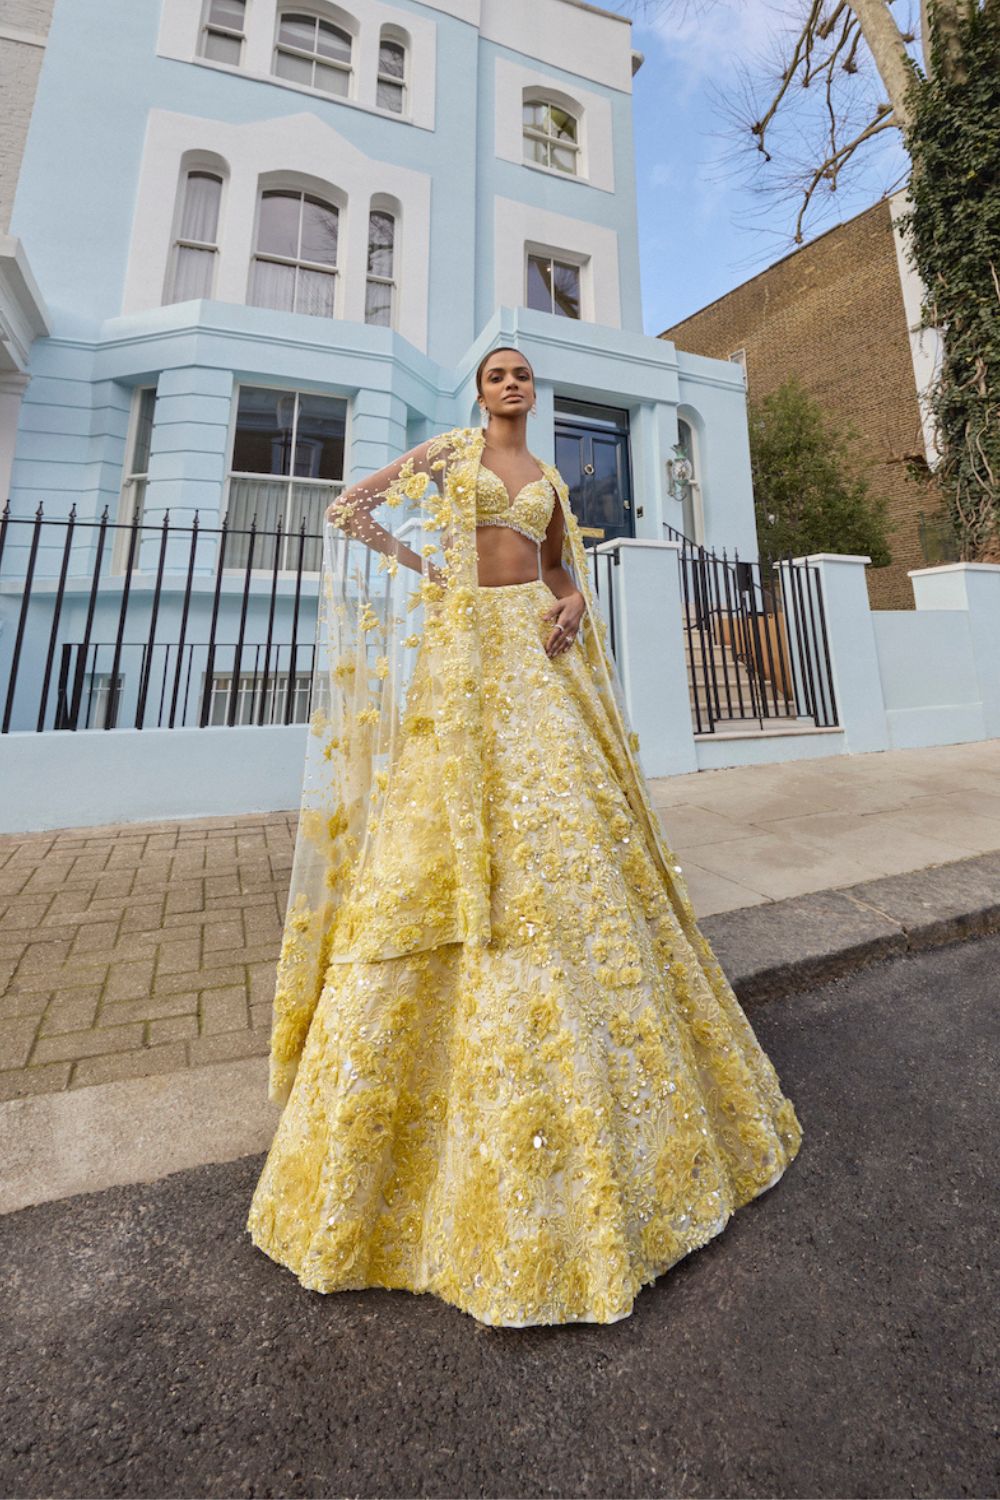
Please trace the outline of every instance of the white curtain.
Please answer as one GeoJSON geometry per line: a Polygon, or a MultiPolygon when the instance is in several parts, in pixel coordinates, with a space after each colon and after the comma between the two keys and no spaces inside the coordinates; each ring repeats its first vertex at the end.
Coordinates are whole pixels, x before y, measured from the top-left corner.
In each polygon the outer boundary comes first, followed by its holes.
{"type": "Polygon", "coordinates": [[[215,250],[200,250],[178,245],[176,253],[173,290],[171,300],[177,302],[211,296],[215,256],[215,250]]]}
{"type": "Polygon", "coordinates": [[[179,239],[186,241],[193,241],[202,245],[215,245],[217,241],[218,220],[222,186],[221,178],[208,174],[192,172],[187,175],[179,239]]]}
{"type": "Polygon", "coordinates": [[[174,255],[173,281],[168,301],[176,302],[211,296],[213,286],[216,246],[222,185],[221,179],[206,173],[189,173],[185,181],[180,228],[174,255]],[[192,240],[196,245],[184,243],[192,240]]]}
{"type": "Polygon", "coordinates": [[[295,289],[295,268],[284,264],[256,258],[253,265],[250,299],[252,305],[287,311],[294,311],[295,289]]]}
{"type": "Polygon", "coordinates": [[[296,311],[313,315],[330,317],[334,316],[335,280],[334,275],[300,268],[298,274],[298,287],[295,306],[296,311]]]}
{"type": "MultiPolygon", "coordinates": [[[[286,537],[279,562],[280,569],[297,570],[299,555],[299,530],[304,516],[308,536],[303,549],[302,565],[304,572],[318,572],[321,567],[323,519],[325,509],[337,493],[338,485],[297,483],[278,478],[233,476],[230,480],[228,503],[229,526],[237,532],[249,529],[251,519],[255,517],[258,533],[263,530],[273,532],[279,519],[286,537]]],[[[245,567],[248,555],[249,536],[230,533],[226,550],[226,569],[245,567]]],[[[255,547],[253,569],[271,570],[274,563],[274,538],[257,535],[255,547]]]]}

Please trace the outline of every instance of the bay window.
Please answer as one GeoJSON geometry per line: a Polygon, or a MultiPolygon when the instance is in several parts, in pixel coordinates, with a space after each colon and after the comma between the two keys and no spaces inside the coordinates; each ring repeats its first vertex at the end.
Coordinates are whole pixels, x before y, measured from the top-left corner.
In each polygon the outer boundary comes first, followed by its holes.
{"type": "Polygon", "coordinates": [[[330,317],[334,316],[335,306],[339,218],[338,207],[306,192],[286,188],[262,192],[260,201],[256,245],[251,277],[250,300],[252,305],[330,317]]]}
{"type": "Polygon", "coordinates": [[[218,231],[223,182],[220,176],[212,172],[196,170],[187,173],[184,183],[179,225],[172,252],[172,260],[165,302],[169,303],[212,296],[218,250],[218,231]]]}
{"type": "MultiPolygon", "coordinates": [[[[228,493],[228,521],[233,532],[227,540],[226,565],[231,568],[246,567],[249,557],[249,536],[245,534],[254,518],[258,530],[274,531],[280,521],[284,535],[276,564],[281,571],[296,571],[299,565],[299,532],[304,519],[307,535],[302,556],[302,571],[317,572],[321,566],[321,537],[324,512],[343,485],[347,401],[341,398],[311,393],[245,386],[240,389],[228,493]]],[[[252,567],[269,570],[275,566],[275,538],[256,537],[252,567]]]]}
{"type": "Polygon", "coordinates": [[[393,318],[394,287],[395,217],[387,211],[374,210],[370,213],[369,224],[365,322],[391,327],[393,318]]]}

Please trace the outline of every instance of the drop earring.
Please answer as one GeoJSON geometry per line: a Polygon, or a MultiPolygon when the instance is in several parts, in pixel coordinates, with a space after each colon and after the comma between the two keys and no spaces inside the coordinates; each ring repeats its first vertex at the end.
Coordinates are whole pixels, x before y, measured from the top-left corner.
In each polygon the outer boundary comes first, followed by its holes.
{"type": "Polygon", "coordinates": [[[481,426],[484,431],[488,430],[489,418],[486,406],[482,403],[480,403],[481,419],[481,426]]]}

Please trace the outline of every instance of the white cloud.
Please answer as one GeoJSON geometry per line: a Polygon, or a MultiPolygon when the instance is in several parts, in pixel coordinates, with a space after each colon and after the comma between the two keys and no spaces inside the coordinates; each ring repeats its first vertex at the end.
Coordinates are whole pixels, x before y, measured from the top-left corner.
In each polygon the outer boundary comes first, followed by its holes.
{"type": "Polygon", "coordinates": [[[773,50],[775,39],[796,24],[787,12],[761,0],[662,0],[637,22],[635,27],[638,43],[643,35],[653,37],[664,49],[670,60],[679,63],[691,87],[696,87],[710,78],[721,82],[733,64],[747,62],[773,50]]]}

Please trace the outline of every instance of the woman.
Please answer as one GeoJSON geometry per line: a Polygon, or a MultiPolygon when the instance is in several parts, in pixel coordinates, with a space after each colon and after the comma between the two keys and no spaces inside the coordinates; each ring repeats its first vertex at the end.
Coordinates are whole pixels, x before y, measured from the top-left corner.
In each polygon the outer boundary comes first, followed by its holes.
{"type": "Polygon", "coordinates": [[[274,1010],[269,1097],[285,1106],[246,1223],[256,1245],[318,1292],[378,1286],[430,1292],[492,1326],[615,1321],[630,1314],[638,1289],[722,1230],[733,1211],[775,1183],[799,1148],[802,1127],[699,928],[649,799],[592,598],[580,536],[560,474],[528,452],[525,425],[535,397],[532,370],[516,348],[493,349],[476,372],[484,429],[457,429],[421,445],[340,497],[328,514],[314,719],[274,1010]]]}

